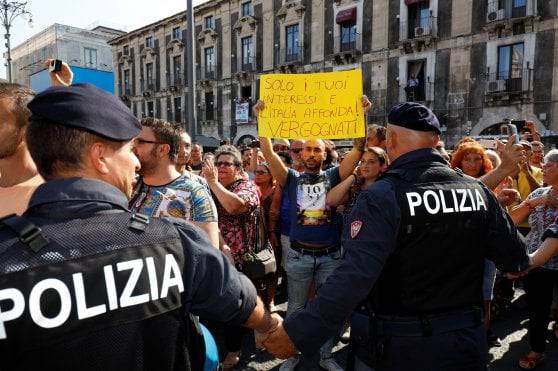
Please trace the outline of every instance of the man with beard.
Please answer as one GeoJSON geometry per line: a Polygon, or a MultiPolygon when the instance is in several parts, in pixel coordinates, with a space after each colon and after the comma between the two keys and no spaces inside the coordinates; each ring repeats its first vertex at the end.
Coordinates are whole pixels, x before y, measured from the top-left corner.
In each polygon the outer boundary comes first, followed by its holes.
{"type": "Polygon", "coordinates": [[[177,171],[176,165],[181,137],[181,129],[176,125],[159,119],[147,118],[142,121],[143,128],[136,139],[134,151],[141,164],[139,172],[142,178],[137,186],[130,204],[131,210],[153,217],[175,217],[188,221],[204,230],[215,247],[219,246],[217,215],[216,207],[207,189],[202,185],[177,171]]]}
{"type": "Polygon", "coordinates": [[[0,321],[0,353],[2,357],[2,370],[73,369],[106,371],[128,369],[171,370],[200,370],[204,368],[204,353],[196,344],[195,329],[188,319],[190,314],[204,316],[228,323],[241,324],[265,332],[277,327],[281,320],[266,312],[249,279],[238,273],[220,252],[216,251],[198,228],[178,219],[152,219],[129,212],[127,204],[132,192],[132,183],[140,164],[133,152],[134,140],[141,130],[141,125],[126,106],[115,96],[86,83],[66,87],[51,88],[37,95],[28,105],[32,113],[27,131],[28,148],[39,172],[47,182],[37,188],[23,217],[11,216],[0,220],[0,295],[2,302],[0,321]]]}
{"type": "MultiPolygon", "coordinates": [[[[7,83],[0,83],[0,201],[0,217],[14,213],[20,215],[26,210],[32,193],[43,182],[28,151],[25,138],[29,116],[27,105],[35,94],[32,90],[19,84],[7,83]]],[[[52,86],[71,84],[73,76],[71,71],[67,64],[63,63],[61,72],[50,72],[52,86]]],[[[51,60],[46,60],[45,67],[49,64],[51,60]]]]}
{"type": "MultiPolygon", "coordinates": [[[[260,137],[261,148],[274,179],[286,190],[286,196],[289,200],[290,230],[290,247],[287,253],[286,266],[288,281],[288,304],[287,317],[303,309],[307,303],[310,284],[314,281],[318,291],[320,287],[337,267],[340,259],[340,251],[339,220],[332,209],[326,203],[326,193],[343,180],[352,174],[363,153],[365,137],[355,140],[353,148],[347,155],[341,165],[322,172],[322,165],[326,158],[326,147],[324,141],[320,139],[305,140],[301,157],[305,169],[301,172],[287,168],[273,149],[269,138],[260,137]]],[[[343,370],[332,357],[333,338],[329,338],[321,347],[319,365],[327,370],[343,370]]],[[[283,363],[280,370],[294,370],[300,359],[294,356],[283,363]]],[[[264,109],[264,103],[260,101],[254,106],[254,116],[258,117],[260,111],[264,109]]],[[[364,96],[362,100],[365,112],[370,109],[372,103],[364,96]]]]}

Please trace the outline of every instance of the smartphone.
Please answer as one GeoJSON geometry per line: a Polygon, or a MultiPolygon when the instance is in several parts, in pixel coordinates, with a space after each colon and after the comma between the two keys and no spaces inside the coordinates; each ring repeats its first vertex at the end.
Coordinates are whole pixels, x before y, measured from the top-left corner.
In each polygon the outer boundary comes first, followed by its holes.
{"type": "Polygon", "coordinates": [[[501,135],[505,137],[509,137],[511,135],[515,134],[515,139],[514,144],[518,144],[520,139],[518,133],[517,126],[513,124],[505,123],[507,124],[502,124],[500,127],[500,131],[501,135]]]}
{"type": "Polygon", "coordinates": [[[259,148],[260,146],[260,142],[257,140],[253,140],[250,144],[250,148],[259,148]]]}
{"type": "Polygon", "coordinates": [[[485,149],[490,149],[494,150],[497,148],[497,144],[496,140],[492,139],[480,139],[479,142],[485,149]]]}
{"type": "Polygon", "coordinates": [[[49,66],[49,72],[58,72],[62,70],[62,61],[57,59],[56,60],[52,60],[49,66]]]}

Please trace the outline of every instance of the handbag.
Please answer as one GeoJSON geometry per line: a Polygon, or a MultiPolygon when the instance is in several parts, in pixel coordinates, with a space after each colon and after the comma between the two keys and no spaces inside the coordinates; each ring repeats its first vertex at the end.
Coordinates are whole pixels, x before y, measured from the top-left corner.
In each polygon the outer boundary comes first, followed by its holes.
{"type": "MultiPolygon", "coordinates": [[[[277,268],[274,251],[270,242],[265,233],[266,229],[264,219],[261,214],[261,208],[259,207],[255,210],[256,220],[256,233],[255,244],[243,255],[242,268],[242,272],[252,280],[260,279],[268,274],[275,273],[277,268]]],[[[243,229],[243,240],[244,246],[248,246],[248,238],[246,228],[246,218],[243,214],[243,229]]]]}

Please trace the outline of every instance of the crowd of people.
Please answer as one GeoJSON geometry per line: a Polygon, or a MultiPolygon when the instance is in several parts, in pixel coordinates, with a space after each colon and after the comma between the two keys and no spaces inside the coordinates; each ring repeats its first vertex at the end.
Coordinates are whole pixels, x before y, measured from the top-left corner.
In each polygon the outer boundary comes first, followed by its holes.
{"type": "MultiPolygon", "coordinates": [[[[546,151],[532,123],[517,145],[513,135],[489,150],[472,138],[464,138],[450,152],[439,139],[439,123],[426,107],[408,102],[393,109],[386,125],[370,125],[365,137],[355,139],[352,148],[343,150],[327,139],[260,139],[245,147],[224,144],[210,153],[194,141],[181,125],[150,117],[139,122],[119,100],[88,85],[71,85],[72,73],[66,64],[61,72],[51,72],[53,88],[39,94],[16,84],[0,83],[0,215],[6,227],[0,237],[0,302],[12,300],[12,306],[0,306],[0,351],[9,358],[8,369],[57,364],[55,354],[72,353],[59,359],[84,369],[108,364],[93,357],[129,341],[139,349],[125,348],[111,367],[135,368],[154,362],[148,368],[158,369],[159,354],[145,346],[160,351],[169,369],[195,368],[196,360],[177,347],[194,348],[188,337],[175,328],[189,327],[181,322],[186,313],[197,315],[216,341],[219,364],[225,369],[234,369],[240,361],[243,341],[255,331],[258,345],[285,359],[280,370],[294,370],[302,359],[319,352],[316,362],[325,370],[343,370],[331,353],[337,340],[350,342],[346,369],[403,369],[417,358],[394,360],[401,355],[369,351],[379,345],[369,317],[391,311],[398,305],[407,308],[397,314],[413,315],[409,302],[424,316],[419,323],[446,329],[447,322],[463,324],[465,328],[481,324],[484,346],[499,346],[498,336],[491,331],[491,304],[497,275],[509,277],[499,282],[510,291],[520,275],[527,294],[530,352],[517,361],[522,369],[533,369],[543,361],[549,320],[558,276],[558,258],[551,257],[556,247],[542,240],[555,241],[558,198],[558,149],[546,151]],[[485,251],[456,250],[455,255],[475,268],[463,269],[463,283],[471,280],[470,298],[478,307],[451,297],[441,285],[438,293],[429,292],[458,266],[447,263],[446,271],[421,282],[398,266],[405,263],[410,273],[424,259],[438,262],[447,251],[437,249],[408,263],[413,253],[392,248],[396,243],[414,245],[433,236],[452,234],[456,223],[461,225],[461,237],[488,244],[485,251]],[[105,294],[84,283],[81,274],[95,268],[94,255],[111,256],[115,263],[100,257],[105,275],[85,275],[106,281],[107,304],[99,298],[105,294]],[[250,267],[258,253],[268,247],[273,251],[274,269],[255,275],[250,267]],[[75,310],[70,308],[62,321],[67,286],[75,290],[78,319],[63,327],[75,310]],[[278,290],[287,291],[287,318],[283,326],[275,300],[278,290]],[[99,328],[85,319],[141,303],[105,321],[99,328]],[[400,298],[386,293],[401,284],[419,284],[421,295],[403,291],[400,298]],[[26,293],[29,288],[30,317],[23,313],[24,298],[13,291],[26,293]],[[62,278],[44,278],[66,270],[73,273],[73,284],[62,278]],[[422,217],[426,228],[403,215],[404,210],[422,217]],[[158,251],[152,257],[128,248],[135,246],[158,251]],[[433,166],[419,171],[412,163],[418,159],[433,166]],[[371,251],[376,244],[389,245],[389,253],[371,251]],[[127,283],[116,272],[134,269],[127,283]],[[524,246],[529,250],[531,266],[541,265],[522,277],[530,264],[524,246]],[[366,299],[373,286],[380,293],[373,300],[366,299]],[[97,346],[95,354],[86,355],[82,347],[97,346]],[[449,187],[457,179],[466,185],[461,189],[449,187]],[[26,347],[18,348],[27,334],[32,338],[26,347]],[[388,282],[397,271],[402,282],[388,282]],[[411,192],[416,185],[424,185],[423,193],[411,192]],[[53,336],[46,328],[64,328],[53,336]],[[374,227],[372,221],[385,222],[385,228],[374,227]],[[48,290],[60,293],[60,298],[47,296],[48,290]],[[364,265],[365,261],[378,263],[377,269],[364,265]],[[436,314],[452,313],[440,322],[436,314]],[[526,237],[525,245],[512,224],[526,237]],[[427,214],[442,216],[427,222],[427,214]],[[34,286],[33,277],[45,279],[34,286]],[[117,286],[123,297],[116,301],[117,286]],[[476,212],[462,220],[466,211],[476,212]],[[145,328],[132,325],[141,320],[145,328]]],[[[485,359],[472,357],[469,369],[481,369],[485,359]]],[[[373,106],[365,95],[361,99],[365,113],[373,106]]],[[[255,117],[266,107],[259,101],[254,107],[255,117]]],[[[393,325],[385,318],[380,321],[388,333],[393,325]]],[[[442,247],[454,240],[444,238],[436,243],[442,247]]],[[[433,333],[420,326],[421,336],[433,333]]]]}

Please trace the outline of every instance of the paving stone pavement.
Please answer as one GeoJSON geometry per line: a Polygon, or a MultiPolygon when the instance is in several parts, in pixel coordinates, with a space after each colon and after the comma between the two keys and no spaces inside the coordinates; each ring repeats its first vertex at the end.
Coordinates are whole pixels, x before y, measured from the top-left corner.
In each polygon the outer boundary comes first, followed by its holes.
{"type": "MultiPolygon", "coordinates": [[[[528,322],[524,292],[520,289],[516,289],[516,295],[510,307],[504,310],[500,316],[494,320],[493,325],[494,332],[502,339],[502,347],[490,348],[488,371],[509,371],[520,370],[517,364],[519,358],[528,352],[527,326],[528,322]]],[[[255,349],[253,340],[247,338],[243,346],[243,353],[241,361],[235,370],[249,371],[254,370],[278,370],[280,365],[283,361],[274,358],[267,353],[255,349]]],[[[551,332],[549,324],[549,332],[547,349],[545,361],[535,370],[542,371],[558,371],[558,341],[551,332]]],[[[335,358],[340,365],[344,367],[347,354],[347,346],[339,342],[334,349],[335,358]]],[[[312,365],[305,364],[299,366],[296,370],[312,371],[321,369],[312,365]]],[[[286,302],[278,306],[281,310],[280,314],[284,315],[286,308],[286,302]]]]}

